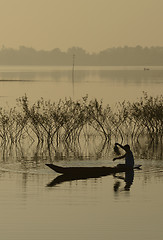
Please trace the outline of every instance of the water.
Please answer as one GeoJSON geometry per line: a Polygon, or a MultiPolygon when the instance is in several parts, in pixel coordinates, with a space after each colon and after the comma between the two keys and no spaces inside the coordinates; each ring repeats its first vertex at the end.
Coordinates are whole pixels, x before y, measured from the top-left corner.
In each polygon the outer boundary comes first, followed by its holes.
{"type": "MultiPolygon", "coordinates": [[[[1,146],[0,177],[0,211],[1,215],[0,222],[0,238],[4,240],[30,240],[50,240],[54,239],[61,240],[84,240],[102,239],[100,240],[115,239],[152,239],[161,240],[163,235],[162,222],[162,217],[163,213],[162,204],[163,165],[162,158],[162,148],[150,150],[147,148],[137,150],[133,148],[136,161],[136,163],[142,164],[142,170],[134,170],[134,179],[129,191],[124,191],[125,183],[123,179],[116,178],[111,175],[99,178],[93,178],[63,182],[54,186],[54,179],[59,175],[44,165],[52,161],[58,165],[67,166],[112,166],[116,163],[112,163],[113,153],[109,147],[109,153],[97,158],[93,155],[89,158],[74,159],[71,155],[68,159],[60,155],[55,159],[55,150],[50,156],[47,149],[42,149],[32,145],[26,146],[19,146],[1,146]],[[120,185],[116,192],[114,187],[120,185]]],[[[70,67],[4,67],[0,66],[0,86],[1,106],[5,106],[7,101],[9,106],[14,105],[16,98],[22,96],[25,92],[29,96],[30,101],[34,101],[41,97],[53,100],[70,96],[75,99],[89,94],[89,98],[96,97],[103,100],[105,105],[107,103],[114,105],[116,101],[120,101],[126,99],[132,101],[142,96],[142,91],[146,91],[153,96],[162,93],[163,79],[163,67],[151,67],[151,71],[143,71],[142,67],[126,68],[121,67],[86,68],[76,67],[74,90],[71,80],[72,73],[70,67]]],[[[124,173],[116,175],[124,178],[124,173]]]]}
{"type": "Polygon", "coordinates": [[[143,170],[135,170],[134,182],[131,187],[130,191],[124,191],[125,184],[123,180],[116,179],[112,176],[107,176],[95,179],[78,180],[70,182],[64,182],[58,185],[51,187],[46,187],[57,175],[49,169],[36,170],[35,173],[23,172],[1,171],[0,192],[1,190],[0,201],[0,210],[1,214],[0,223],[0,234],[1,238],[6,240],[11,239],[19,240],[35,239],[46,240],[59,239],[87,239],[119,239],[138,239],[142,240],[147,239],[154,239],[161,240],[163,235],[162,224],[162,199],[163,169],[162,162],[156,164],[143,161],[143,170]],[[118,191],[114,192],[114,186],[117,181],[121,183],[118,191]]]}
{"type": "Polygon", "coordinates": [[[27,67],[0,66],[0,98],[1,104],[7,104],[5,103],[15,104],[16,98],[21,97],[26,93],[31,101],[35,101],[43,96],[46,99],[57,100],[61,98],[70,97],[75,99],[79,99],[87,94],[91,100],[93,98],[101,99],[105,102],[113,106],[116,102],[126,100],[133,101],[142,96],[142,92],[145,91],[149,93],[149,95],[155,96],[162,93],[163,79],[163,67],[151,67],[149,71],[144,71],[142,67],[76,67],[74,75],[74,87],[72,83],[72,67],[37,67],[25,66],[27,67]]]}

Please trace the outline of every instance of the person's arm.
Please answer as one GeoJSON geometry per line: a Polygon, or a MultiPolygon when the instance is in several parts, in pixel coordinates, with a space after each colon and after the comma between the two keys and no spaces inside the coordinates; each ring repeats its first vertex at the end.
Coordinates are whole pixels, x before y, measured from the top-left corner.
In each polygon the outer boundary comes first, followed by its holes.
{"type": "Polygon", "coordinates": [[[116,159],[121,159],[125,158],[126,154],[125,155],[118,157],[114,158],[113,161],[118,160],[116,159]]]}
{"type": "Polygon", "coordinates": [[[120,143],[115,143],[115,146],[119,146],[120,147],[124,150],[125,150],[123,146],[124,145],[118,144],[120,143]]]}

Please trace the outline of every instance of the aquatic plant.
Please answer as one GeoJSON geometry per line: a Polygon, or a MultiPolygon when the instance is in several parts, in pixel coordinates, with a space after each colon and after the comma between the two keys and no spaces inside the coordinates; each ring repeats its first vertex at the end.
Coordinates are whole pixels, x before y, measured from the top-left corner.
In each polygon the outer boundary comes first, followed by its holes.
{"type": "Polygon", "coordinates": [[[139,141],[140,137],[146,137],[154,142],[162,141],[163,129],[163,96],[152,97],[144,93],[140,100],[132,103],[128,102],[117,103],[114,112],[109,105],[104,106],[102,101],[95,99],[88,100],[88,95],[79,100],[66,99],[55,102],[47,101],[42,98],[31,105],[26,95],[17,99],[17,106],[10,109],[4,109],[0,108],[0,135],[1,143],[16,143],[24,141],[24,139],[28,139],[33,142],[37,140],[38,144],[47,144],[49,148],[51,145],[56,146],[62,143],[67,147],[72,148],[80,144],[80,141],[89,141],[92,139],[98,138],[103,142],[119,141],[124,142],[132,142],[139,141]]]}
{"type": "Polygon", "coordinates": [[[158,141],[160,137],[161,138],[162,138],[163,132],[163,95],[158,96],[156,97],[148,96],[148,94],[144,92],[143,97],[138,101],[133,103],[130,108],[131,114],[131,115],[136,122],[138,122],[142,129],[145,130],[145,131],[152,140],[154,140],[158,141]]]}

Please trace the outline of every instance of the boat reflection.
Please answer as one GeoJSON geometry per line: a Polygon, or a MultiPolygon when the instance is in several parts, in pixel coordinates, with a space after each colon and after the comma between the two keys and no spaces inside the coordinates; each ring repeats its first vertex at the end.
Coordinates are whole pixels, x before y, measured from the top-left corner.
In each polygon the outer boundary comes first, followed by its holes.
{"type": "Polygon", "coordinates": [[[101,177],[109,175],[114,175],[110,173],[107,174],[95,174],[87,175],[89,174],[80,175],[82,174],[78,175],[71,175],[67,174],[69,175],[64,174],[60,175],[55,178],[49,183],[48,182],[47,187],[53,187],[60,184],[64,182],[69,182],[77,180],[83,180],[93,178],[101,178],[101,177]]]}
{"type": "MultiPolygon", "coordinates": [[[[69,182],[77,180],[82,180],[86,179],[95,178],[95,179],[110,175],[117,179],[121,179],[125,181],[126,184],[125,185],[124,190],[129,191],[132,184],[133,184],[134,178],[134,170],[132,170],[124,172],[125,176],[124,177],[119,175],[117,177],[117,175],[112,173],[104,174],[100,174],[82,175],[78,175],[80,176],[75,175],[73,176],[64,174],[60,175],[55,178],[50,182],[47,185],[47,187],[54,187],[65,182],[69,182]]],[[[116,193],[119,189],[120,183],[121,182],[117,181],[116,182],[114,185],[114,190],[116,193]]]]}

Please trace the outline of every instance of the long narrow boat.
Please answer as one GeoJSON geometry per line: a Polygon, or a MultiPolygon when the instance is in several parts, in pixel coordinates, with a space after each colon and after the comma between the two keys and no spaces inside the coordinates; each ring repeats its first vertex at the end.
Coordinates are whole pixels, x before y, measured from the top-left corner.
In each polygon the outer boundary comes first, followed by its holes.
{"type": "MultiPolygon", "coordinates": [[[[106,167],[63,167],[52,164],[46,164],[47,166],[56,172],[61,174],[75,176],[103,176],[107,175],[112,174],[133,170],[133,168],[128,168],[124,166],[106,167]]],[[[136,165],[135,164],[134,169],[140,169],[141,165],[136,165]]]]}

